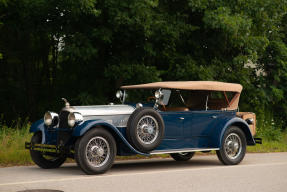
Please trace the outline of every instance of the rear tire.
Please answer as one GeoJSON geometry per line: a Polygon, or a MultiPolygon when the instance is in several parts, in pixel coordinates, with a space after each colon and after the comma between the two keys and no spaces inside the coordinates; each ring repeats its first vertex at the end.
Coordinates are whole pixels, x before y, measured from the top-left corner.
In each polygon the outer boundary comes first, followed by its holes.
{"type": "Polygon", "coordinates": [[[191,159],[194,155],[196,153],[192,152],[187,152],[189,153],[173,153],[169,155],[175,160],[178,161],[187,161],[191,159]]]}
{"type": "Polygon", "coordinates": [[[113,164],[117,151],[116,143],[113,137],[108,131],[103,128],[95,128],[85,133],[85,135],[78,139],[75,145],[75,159],[78,165],[85,173],[90,175],[103,173],[110,169],[113,164]]]}
{"type": "MultiPolygon", "coordinates": [[[[35,164],[44,169],[49,169],[56,168],[60,167],[65,161],[66,159],[67,158],[62,156],[57,157],[54,157],[51,159],[44,155],[43,152],[34,150],[30,150],[30,154],[32,159],[35,164]]],[[[34,134],[31,139],[31,143],[36,144],[41,144],[42,138],[42,133],[40,132],[38,132],[34,134]]]]}
{"type": "Polygon", "coordinates": [[[230,126],[232,127],[228,128],[224,134],[221,147],[220,146],[220,150],[216,151],[216,153],[219,159],[223,164],[228,165],[235,165],[240,163],[243,159],[245,155],[246,151],[246,144],[247,146],[246,138],[244,133],[239,127],[235,126],[230,126]]]}

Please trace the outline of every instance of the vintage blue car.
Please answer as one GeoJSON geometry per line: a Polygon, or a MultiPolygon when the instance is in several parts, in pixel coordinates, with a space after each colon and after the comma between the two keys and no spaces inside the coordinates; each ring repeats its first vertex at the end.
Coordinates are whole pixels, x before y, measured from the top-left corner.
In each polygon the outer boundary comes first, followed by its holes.
{"type": "Polygon", "coordinates": [[[25,147],[30,150],[32,160],[41,168],[56,168],[62,165],[68,157],[75,159],[79,167],[87,174],[96,174],[103,173],[110,169],[116,156],[165,154],[169,154],[177,161],[185,161],[191,159],[195,151],[207,152],[215,150],[219,159],[223,164],[232,165],[240,163],[245,155],[247,145],[254,145],[262,140],[254,138],[256,121],[255,114],[248,112],[238,112],[238,104],[242,86],[238,84],[210,81],[178,81],[174,82],[158,82],[136,85],[124,86],[116,93],[116,97],[120,100],[122,104],[115,104],[91,106],[71,106],[65,98],[65,107],[58,113],[47,111],[43,118],[32,124],[30,131],[34,134],[30,142],[26,142],[25,147]]]}

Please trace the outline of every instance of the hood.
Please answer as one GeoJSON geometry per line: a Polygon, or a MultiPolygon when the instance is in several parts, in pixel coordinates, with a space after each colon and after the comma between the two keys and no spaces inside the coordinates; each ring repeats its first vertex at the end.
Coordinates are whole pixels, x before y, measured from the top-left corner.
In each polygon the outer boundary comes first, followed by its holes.
{"type": "Polygon", "coordinates": [[[129,105],[97,105],[93,106],[71,106],[71,107],[73,110],[73,112],[80,112],[83,117],[90,116],[102,116],[106,115],[110,116],[117,115],[130,115],[135,109],[135,108],[129,105]]]}
{"type": "Polygon", "coordinates": [[[107,122],[117,127],[126,127],[127,125],[128,120],[131,114],[134,112],[135,108],[129,105],[96,105],[94,106],[71,106],[71,107],[67,109],[71,112],[80,112],[84,119],[84,121],[89,120],[102,120],[107,122]]]}

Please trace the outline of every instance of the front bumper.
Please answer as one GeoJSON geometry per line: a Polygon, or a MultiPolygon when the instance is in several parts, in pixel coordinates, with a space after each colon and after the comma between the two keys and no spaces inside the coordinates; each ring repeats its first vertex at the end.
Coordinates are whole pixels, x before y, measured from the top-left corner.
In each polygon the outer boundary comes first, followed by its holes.
{"type": "Polygon", "coordinates": [[[39,151],[46,155],[58,155],[56,156],[62,155],[69,156],[73,156],[74,152],[70,147],[62,146],[53,145],[43,144],[36,144],[29,142],[25,142],[25,149],[27,149],[35,151],[39,151]]]}

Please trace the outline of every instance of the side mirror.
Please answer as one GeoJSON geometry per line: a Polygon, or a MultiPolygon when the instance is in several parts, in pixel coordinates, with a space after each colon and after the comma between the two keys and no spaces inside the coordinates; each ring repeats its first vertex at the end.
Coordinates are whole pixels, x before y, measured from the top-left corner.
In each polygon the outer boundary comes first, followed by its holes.
{"type": "Polygon", "coordinates": [[[119,99],[121,99],[123,95],[123,92],[120,90],[119,89],[116,93],[116,97],[119,99]]]}
{"type": "Polygon", "coordinates": [[[119,100],[120,99],[121,102],[124,103],[125,99],[127,96],[126,92],[124,91],[119,90],[116,92],[116,96],[119,100]]]}
{"type": "Polygon", "coordinates": [[[164,94],[160,91],[162,90],[157,90],[155,93],[155,98],[157,99],[161,99],[163,95],[164,94]]]}

